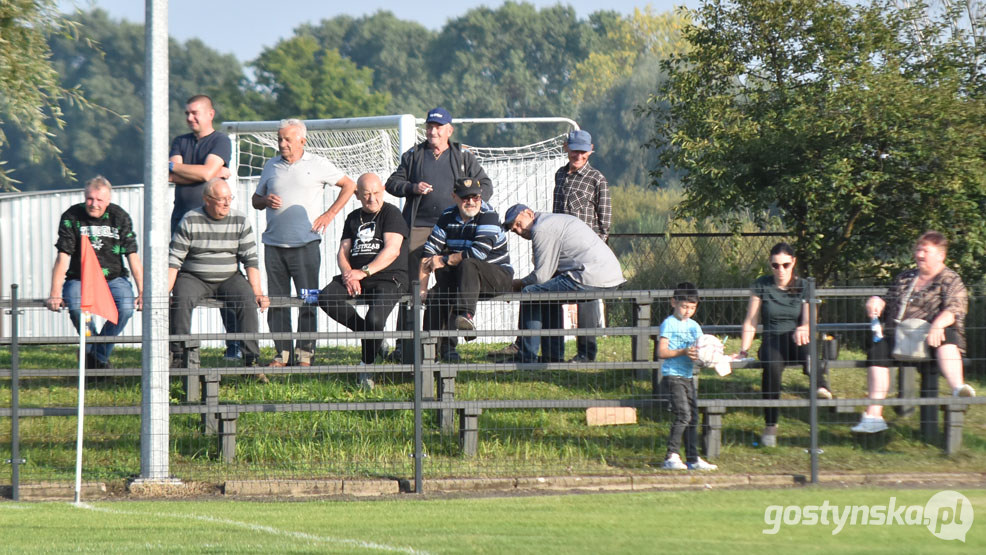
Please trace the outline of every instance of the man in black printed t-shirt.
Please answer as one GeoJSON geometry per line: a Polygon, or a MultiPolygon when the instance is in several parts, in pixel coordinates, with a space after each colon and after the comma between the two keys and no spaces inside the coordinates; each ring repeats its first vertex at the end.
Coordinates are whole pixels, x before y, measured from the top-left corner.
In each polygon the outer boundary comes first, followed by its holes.
{"type": "MultiPolygon", "coordinates": [[[[338,262],[341,272],[320,293],[318,303],[328,316],[354,331],[383,331],[387,318],[407,288],[407,240],[409,229],[399,209],[384,201],[384,187],[379,177],[371,172],[358,178],[356,196],[363,206],[347,215],[338,254],[338,262]],[[346,300],[361,297],[369,306],[365,318],[359,316],[356,309],[346,300]]],[[[382,339],[362,340],[362,364],[373,364],[381,348],[382,339]]],[[[364,387],[372,388],[373,382],[370,373],[360,373],[360,382],[364,387]]]]}
{"type": "MultiPolygon", "coordinates": [[[[85,202],[74,205],[63,213],[59,221],[56,258],[52,272],[50,295],[46,302],[47,309],[57,311],[64,307],[68,308],[73,325],[79,330],[81,313],[81,235],[88,236],[107,282],[118,311],[118,319],[115,324],[107,321],[97,335],[93,322],[88,323],[91,335],[115,336],[121,333],[135,310],[142,306],[142,264],[137,252],[136,236],[129,214],[118,205],[111,203],[111,184],[104,176],[98,176],[88,181],[84,189],[85,202]],[[135,298],[123,260],[124,256],[129,264],[137,287],[137,295],[135,298]]],[[[115,345],[111,343],[86,343],[86,368],[109,368],[109,355],[115,345]]]]}

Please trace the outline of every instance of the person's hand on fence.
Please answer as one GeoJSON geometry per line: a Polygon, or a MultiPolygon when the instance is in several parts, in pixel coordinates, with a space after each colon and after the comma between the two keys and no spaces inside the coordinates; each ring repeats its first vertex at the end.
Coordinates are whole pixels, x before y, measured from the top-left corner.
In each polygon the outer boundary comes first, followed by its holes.
{"type": "Polygon", "coordinates": [[[263,312],[270,306],[270,301],[268,297],[262,294],[256,294],[256,300],[257,304],[261,312],[263,312]]]}
{"type": "Polygon", "coordinates": [[[46,299],[45,304],[48,309],[56,312],[60,311],[63,305],[63,301],[62,297],[58,296],[51,296],[46,299]]]}
{"type": "Polygon", "coordinates": [[[134,306],[135,310],[140,311],[142,311],[143,306],[143,302],[142,293],[137,295],[134,299],[134,306]]]}
{"type": "Polygon", "coordinates": [[[885,302],[880,296],[872,296],[867,299],[865,306],[868,319],[878,318],[882,313],[885,307],[885,302]]]}
{"type": "Polygon", "coordinates": [[[794,333],[794,337],[796,345],[800,346],[807,345],[810,341],[810,329],[808,325],[802,325],[797,327],[794,333]]]}

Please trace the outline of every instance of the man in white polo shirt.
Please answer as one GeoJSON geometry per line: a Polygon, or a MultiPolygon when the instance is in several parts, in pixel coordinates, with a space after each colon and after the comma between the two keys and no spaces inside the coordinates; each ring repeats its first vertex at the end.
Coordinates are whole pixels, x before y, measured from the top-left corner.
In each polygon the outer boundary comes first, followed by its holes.
{"type": "MultiPolygon", "coordinates": [[[[319,246],[321,235],[355,192],[356,183],[331,162],[321,157],[305,151],[307,128],[300,119],[282,120],[278,132],[279,154],[268,161],[265,165],[252,201],[253,208],[267,211],[267,227],[262,236],[265,252],[265,264],[268,281],[268,291],[271,296],[290,297],[292,279],[296,290],[309,289],[317,290],[321,259],[319,246]],[[341,189],[332,205],[323,212],[323,190],[326,185],[335,185],[341,189]]],[[[315,342],[312,338],[299,340],[295,350],[292,339],[275,339],[276,356],[269,366],[280,367],[296,364],[303,366],[311,366],[315,342]]],[[[269,330],[276,333],[292,331],[290,308],[270,308],[268,316],[269,330]]],[[[316,332],[316,306],[304,306],[299,309],[298,333],[316,332]]]]}

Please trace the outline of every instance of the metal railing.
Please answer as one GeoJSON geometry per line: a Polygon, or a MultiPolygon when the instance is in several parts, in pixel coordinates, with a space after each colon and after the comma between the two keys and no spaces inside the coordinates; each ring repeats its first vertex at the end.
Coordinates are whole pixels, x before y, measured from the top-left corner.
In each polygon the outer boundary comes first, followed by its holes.
{"type": "MultiPolygon", "coordinates": [[[[174,474],[180,477],[310,477],[340,474],[414,477],[414,491],[423,491],[422,478],[429,476],[522,475],[550,473],[648,472],[665,433],[667,400],[656,379],[660,365],[653,346],[661,321],[669,312],[670,288],[582,293],[506,294],[481,303],[555,303],[599,298],[607,304],[608,321],[605,329],[477,330],[469,334],[511,341],[516,336],[600,336],[600,356],[596,362],[490,362],[475,344],[463,347],[463,362],[452,364],[436,361],[438,340],[462,335],[462,331],[422,331],[420,319],[407,332],[314,333],[313,339],[361,338],[410,339],[415,347],[413,364],[360,365],[353,349],[331,348],[311,367],[255,368],[224,362],[218,352],[204,355],[198,367],[171,368],[173,378],[192,377],[172,386],[174,474]],[[591,429],[580,423],[582,410],[601,407],[637,408],[640,420],[636,426],[591,429]],[[373,392],[360,390],[351,377],[370,370],[384,377],[373,392]],[[260,370],[281,381],[260,387],[251,377],[260,370]],[[412,373],[411,388],[401,379],[412,373]]],[[[812,481],[818,478],[820,445],[846,443],[840,415],[871,403],[920,410],[919,431],[926,442],[935,446],[943,436],[946,453],[960,449],[965,411],[984,400],[939,397],[935,372],[923,371],[921,396],[909,385],[915,371],[901,371],[900,398],[874,402],[857,393],[822,401],[815,396],[819,368],[857,368],[866,364],[861,359],[824,361],[813,340],[806,379],[791,374],[785,383],[798,398],[760,399],[748,370],[755,370],[757,363],[735,361],[733,378],[710,377],[700,381],[699,405],[704,417],[704,451],[711,457],[744,451],[755,433],[755,410],[772,406],[788,413],[793,432],[782,443],[790,448],[807,443],[812,481]],[[946,410],[945,434],[938,435],[938,409],[946,410]]],[[[8,302],[11,335],[0,340],[10,351],[10,370],[0,369],[0,394],[9,389],[10,407],[0,406],[0,420],[9,418],[13,492],[25,468],[31,480],[64,478],[64,425],[53,420],[74,416],[71,377],[78,375],[66,354],[60,364],[43,360],[23,369],[21,348],[42,345],[75,345],[75,337],[19,337],[16,322],[22,310],[41,309],[41,300],[18,301],[15,289],[8,302]],[[31,423],[27,451],[21,449],[23,419],[31,423]],[[31,396],[25,401],[19,390],[26,384],[31,396]]],[[[98,462],[104,449],[107,458],[133,461],[139,452],[134,419],[142,413],[132,378],[141,375],[139,366],[127,365],[88,372],[96,382],[97,400],[85,409],[91,433],[88,450],[98,462]]],[[[734,335],[749,292],[744,289],[705,289],[697,316],[707,333],[734,335]]],[[[863,297],[884,292],[881,288],[811,290],[811,308],[822,313],[851,314],[863,297]]],[[[812,338],[836,333],[845,344],[866,343],[867,325],[853,320],[813,324],[812,338]]],[[[95,462],[95,476],[122,477],[135,473],[135,466],[95,462]]],[[[305,338],[305,334],[239,334],[221,334],[222,338],[305,338]]],[[[192,334],[168,339],[211,340],[217,335],[192,334]]],[[[981,371],[982,358],[967,359],[971,375],[981,371]]],[[[422,304],[415,294],[409,313],[420,318],[422,304]]],[[[134,336],[111,339],[122,345],[142,340],[134,336]]],[[[970,336],[982,336],[982,327],[967,330],[970,336]]],[[[140,360],[134,353],[126,353],[125,361],[140,360]]]]}

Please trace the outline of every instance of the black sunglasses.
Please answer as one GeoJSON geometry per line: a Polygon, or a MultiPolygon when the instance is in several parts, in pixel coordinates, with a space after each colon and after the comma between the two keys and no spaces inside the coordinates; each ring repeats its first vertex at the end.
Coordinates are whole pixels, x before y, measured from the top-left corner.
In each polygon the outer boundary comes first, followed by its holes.
{"type": "Polygon", "coordinates": [[[773,262],[770,264],[773,269],[778,269],[782,268],[787,269],[791,268],[794,262],[790,262],[780,263],[773,262]]]}

